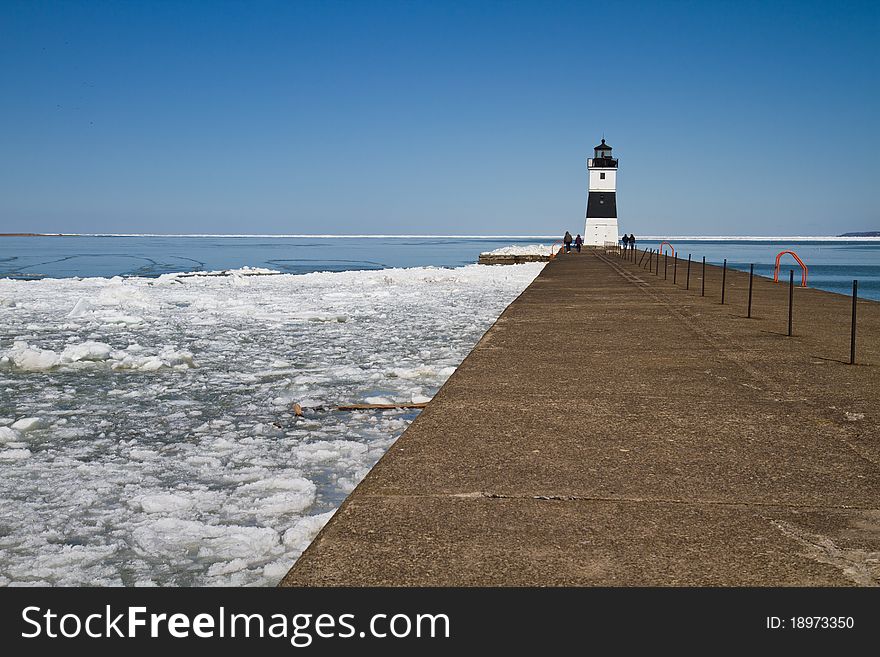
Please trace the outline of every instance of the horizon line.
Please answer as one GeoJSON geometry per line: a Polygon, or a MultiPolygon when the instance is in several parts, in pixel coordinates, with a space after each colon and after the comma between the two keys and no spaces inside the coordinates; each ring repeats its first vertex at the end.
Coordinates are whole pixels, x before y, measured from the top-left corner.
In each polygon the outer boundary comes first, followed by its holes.
{"type": "MultiPolygon", "coordinates": [[[[283,234],[261,233],[256,234],[236,233],[183,233],[179,234],[173,233],[0,233],[0,237],[156,237],[201,238],[299,238],[322,239],[347,238],[388,239],[476,239],[487,240],[510,239],[532,239],[561,240],[558,235],[455,235],[433,234],[283,234]]],[[[803,235],[645,235],[635,241],[672,239],[700,241],[718,240],[723,241],[738,240],[761,241],[795,240],[814,241],[880,241],[880,236],[803,235]]]]}

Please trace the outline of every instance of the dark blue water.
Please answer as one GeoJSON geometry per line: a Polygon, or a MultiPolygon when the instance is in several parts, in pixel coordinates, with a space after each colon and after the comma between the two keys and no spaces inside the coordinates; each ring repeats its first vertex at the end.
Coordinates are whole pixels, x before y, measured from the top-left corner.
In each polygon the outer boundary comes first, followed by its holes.
{"type": "MultiPolygon", "coordinates": [[[[708,263],[721,265],[726,257],[728,267],[749,272],[750,263],[755,265],[755,274],[773,278],[776,257],[781,251],[790,250],[795,252],[808,267],[808,286],[844,294],[851,294],[853,278],[859,280],[859,297],[880,300],[880,241],[782,241],[729,240],[719,241],[689,240],[671,240],[678,256],[686,260],[689,254],[696,263],[700,263],[704,255],[708,263]]],[[[792,256],[785,254],[780,261],[780,280],[788,281],[790,270],[794,270],[796,285],[801,283],[801,267],[792,256]]],[[[645,241],[637,244],[638,248],[659,249],[659,241],[645,241]]]]}
{"type": "MultiPolygon", "coordinates": [[[[374,238],[352,237],[325,238],[268,237],[94,236],[67,236],[63,237],[0,237],[0,277],[87,277],[138,276],[153,277],[172,272],[218,270],[245,267],[264,267],[290,273],[376,269],[395,267],[433,266],[453,267],[476,262],[480,252],[507,246],[553,242],[545,238],[374,238]]],[[[725,257],[730,267],[747,271],[754,262],[756,274],[772,277],[776,253],[788,249],[796,251],[809,268],[809,286],[846,294],[851,292],[852,280],[859,279],[860,296],[880,300],[880,241],[836,241],[674,240],[673,245],[681,257],[686,258],[689,252],[697,263],[704,255],[709,263],[720,265],[725,257]]],[[[787,278],[789,269],[794,268],[799,281],[799,267],[790,256],[783,256],[782,277],[787,278]]],[[[658,248],[658,241],[641,241],[638,248],[658,248]]]]}
{"type": "Polygon", "coordinates": [[[290,273],[380,269],[396,267],[437,266],[452,267],[475,263],[480,252],[511,245],[542,243],[539,239],[399,238],[304,238],[284,237],[76,236],[48,237],[0,237],[0,277],[87,277],[138,276],[153,277],[172,272],[221,270],[245,267],[263,267],[290,273]]]}

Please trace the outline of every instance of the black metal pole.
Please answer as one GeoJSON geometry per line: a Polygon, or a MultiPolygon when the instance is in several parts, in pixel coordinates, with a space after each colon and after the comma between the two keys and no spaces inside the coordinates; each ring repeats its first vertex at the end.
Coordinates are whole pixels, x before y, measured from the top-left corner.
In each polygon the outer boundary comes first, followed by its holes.
{"type": "Polygon", "coordinates": [[[702,261],[702,277],[701,296],[705,296],[705,256],[703,256],[702,261]]]}
{"type": "Polygon", "coordinates": [[[664,252],[664,279],[665,281],[668,277],[668,254],[664,252]]]}
{"type": "Polygon", "coordinates": [[[687,269],[686,284],[686,289],[689,289],[689,279],[690,275],[691,259],[691,254],[689,252],[687,269]]]}
{"type": "Polygon", "coordinates": [[[747,317],[751,318],[752,295],[753,283],[753,276],[754,264],[751,264],[750,267],[749,288],[748,299],[748,308],[747,317]]]}
{"type": "Polygon", "coordinates": [[[647,253],[647,251],[645,250],[643,250],[642,254],[639,260],[638,265],[641,266],[644,258],[647,253]]]}
{"type": "Polygon", "coordinates": [[[678,260],[677,255],[673,254],[674,264],[674,270],[673,283],[676,284],[677,276],[677,262],[678,260]]]}
{"type": "Polygon", "coordinates": [[[855,364],[856,344],[856,329],[857,309],[858,287],[858,280],[853,280],[852,305],[851,345],[850,364],[855,364]]]}
{"type": "Polygon", "coordinates": [[[722,279],[721,294],[721,305],[724,305],[725,298],[726,278],[726,265],[727,261],[725,257],[723,265],[722,279]]]}
{"type": "Polygon", "coordinates": [[[794,286],[793,284],[794,270],[790,270],[789,302],[788,323],[788,337],[792,336],[792,318],[793,296],[793,292],[794,286]]]}

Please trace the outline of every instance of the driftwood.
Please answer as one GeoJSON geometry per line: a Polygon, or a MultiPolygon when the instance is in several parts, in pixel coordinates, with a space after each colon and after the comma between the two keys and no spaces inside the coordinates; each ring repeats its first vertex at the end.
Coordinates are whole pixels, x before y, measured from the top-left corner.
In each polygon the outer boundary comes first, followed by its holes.
{"type": "Polygon", "coordinates": [[[250,277],[253,276],[271,276],[284,274],[279,271],[264,272],[260,271],[222,270],[221,271],[211,272],[196,271],[176,274],[176,278],[205,277],[226,277],[234,275],[233,272],[238,273],[238,275],[250,277]]]}
{"type": "Polygon", "coordinates": [[[427,402],[421,402],[419,403],[375,404],[355,404],[338,406],[336,410],[345,411],[368,410],[408,409],[419,409],[427,407],[427,402]]]}
{"type": "MultiPolygon", "coordinates": [[[[409,409],[421,409],[426,407],[428,402],[420,402],[416,403],[402,403],[380,404],[353,404],[336,406],[336,410],[343,411],[378,410],[409,409]]],[[[296,417],[304,417],[304,409],[300,404],[295,402],[292,406],[292,411],[296,417]]],[[[328,410],[323,406],[311,407],[311,410],[315,410],[319,411],[328,410]]]]}

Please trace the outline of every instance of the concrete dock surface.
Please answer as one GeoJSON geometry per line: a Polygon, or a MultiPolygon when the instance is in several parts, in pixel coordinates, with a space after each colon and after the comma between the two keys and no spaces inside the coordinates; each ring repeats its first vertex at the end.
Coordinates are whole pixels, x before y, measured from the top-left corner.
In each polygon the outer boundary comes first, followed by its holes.
{"type": "Polygon", "coordinates": [[[880,578],[880,303],[859,302],[857,365],[849,365],[851,298],[808,288],[794,290],[793,337],[787,337],[788,284],[755,277],[751,319],[746,317],[748,274],[727,271],[725,305],[720,305],[721,269],[707,266],[705,297],[701,297],[700,263],[692,264],[689,290],[685,289],[685,263],[680,260],[675,285],[670,261],[667,280],[626,259],[589,249],[580,254],[559,255],[502,314],[427,407],[359,485],[283,580],[282,586],[683,586],[874,586],[880,578]]]}

